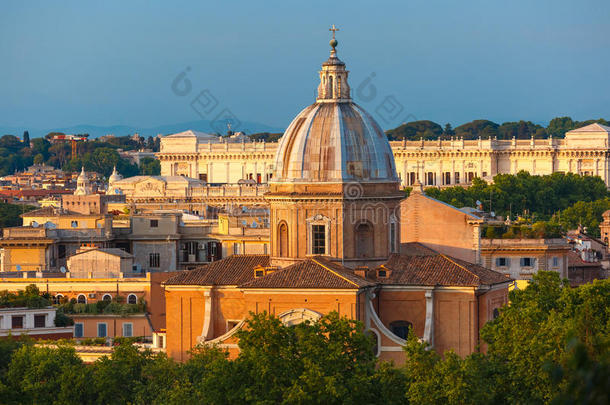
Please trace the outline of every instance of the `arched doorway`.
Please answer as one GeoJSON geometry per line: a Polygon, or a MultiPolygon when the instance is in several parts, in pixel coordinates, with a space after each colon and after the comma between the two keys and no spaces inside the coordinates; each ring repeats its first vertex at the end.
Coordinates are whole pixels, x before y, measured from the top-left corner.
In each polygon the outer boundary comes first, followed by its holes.
{"type": "Polygon", "coordinates": [[[362,223],[357,226],[355,231],[356,241],[356,256],[364,258],[373,257],[374,253],[373,244],[373,231],[372,226],[368,223],[362,223]]]}
{"type": "Polygon", "coordinates": [[[288,255],[288,229],[286,223],[282,222],[284,223],[281,223],[278,230],[279,250],[279,256],[282,257],[287,257],[288,255]]]}

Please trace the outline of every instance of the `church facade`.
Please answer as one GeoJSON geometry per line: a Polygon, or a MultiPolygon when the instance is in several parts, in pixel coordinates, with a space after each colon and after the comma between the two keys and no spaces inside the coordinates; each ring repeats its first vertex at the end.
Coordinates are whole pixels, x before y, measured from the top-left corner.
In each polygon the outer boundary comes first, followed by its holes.
{"type": "Polygon", "coordinates": [[[376,353],[381,359],[402,362],[402,349],[409,330],[441,352],[452,349],[462,356],[477,350],[479,329],[497,314],[497,309],[507,302],[508,287],[512,280],[496,272],[415,243],[400,244],[401,181],[397,173],[395,155],[385,135],[373,118],[351,99],[346,66],[336,55],[337,41],[332,37],[330,58],[323,63],[316,102],[299,113],[287,129],[269,166],[269,191],[264,197],[269,207],[270,253],[257,255],[234,255],[176,275],[164,282],[166,301],[166,348],[169,356],[185,361],[191,348],[199,344],[217,344],[235,355],[238,350],[235,334],[250,314],[265,311],[279,317],[287,326],[307,320],[314,321],[330,311],[361,321],[376,340],[376,353]]]}

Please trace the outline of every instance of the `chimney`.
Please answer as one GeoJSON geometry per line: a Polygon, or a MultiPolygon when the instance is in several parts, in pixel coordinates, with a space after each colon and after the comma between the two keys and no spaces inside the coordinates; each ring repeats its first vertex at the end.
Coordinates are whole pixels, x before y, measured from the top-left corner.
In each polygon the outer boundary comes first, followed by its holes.
{"type": "Polygon", "coordinates": [[[359,266],[354,269],[354,274],[362,278],[366,278],[367,271],[370,269],[366,266],[359,266]]]}

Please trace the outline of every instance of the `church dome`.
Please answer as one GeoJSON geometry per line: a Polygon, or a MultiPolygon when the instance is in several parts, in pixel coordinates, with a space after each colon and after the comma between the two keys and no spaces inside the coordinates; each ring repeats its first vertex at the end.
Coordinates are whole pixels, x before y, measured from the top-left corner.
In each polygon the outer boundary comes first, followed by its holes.
{"type": "Polygon", "coordinates": [[[393,154],[386,135],[377,123],[366,111],[351,100],[345,65],[336,55],[336,41],[331,41],[332,51],[329,59],[323,63],[316,102],[300,112],[288,127],[280,141],[276,157],[273,182],[328,182],[375,181],[398,182],[393,154]]]}
{"type": "Polygon", "coordinates": [[[74,195],[87,195],[92,193],[91,183],[84,169],[84,167],[83,166],[81,172],[79,175],[77,179],[77,187],[74,193],[74,195]]]}
{"type": "Polygon", "coordinates": [[[116,167],[117,166],[114,166],[113,171],[108,180],[110,184],[111,183],[115,183],[114,182],[122,180],[122,176],[117,172],[116,167]]]}

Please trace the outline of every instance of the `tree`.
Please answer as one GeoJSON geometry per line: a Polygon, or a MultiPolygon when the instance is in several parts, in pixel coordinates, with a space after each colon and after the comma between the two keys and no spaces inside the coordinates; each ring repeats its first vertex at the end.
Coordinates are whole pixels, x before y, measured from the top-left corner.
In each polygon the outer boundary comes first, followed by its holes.
{"type": "Polygon", "coordinates": [[[503,308],[498,318],[485,326],[480,334],[488,344],[488,355],[490,360],[503,369],[503,382],[509,393],[508,402],[518,403],[547,402],[551,400],[557,390],[548,371],[549,364],[565,364],[569,356],[566,349],[573,338],[582,343],[593,360],[597,360],[608,354],[610,314],[607,310],[610,306],[610,280],[602,280],[572,289],[559,279],[558,272],[538,272],[525,290],[513,290],[510,294],[511,305],[503,308]]]}
{"type": "Polygon", "coordinates": [[[403,124],[394,129],[385,132],[390,140],[401,140],[405,139],[410,140],[418,140],[422,138],[427,139],[437,139],[443,132],[442,127],[437,123],[427,120],[423,120],[419,121],[415,121],[403,124]]]}
{"type": "Polygon", "coordinates": [[[28,148],[30,144],[30,136],[28,131],[26,129],[23,134],[23,142],[28,148]]]}
{"type": "Polygon", "coordinates": [[[453,136],[455,133],[450,123],[447,123],[443,131],[443,135],[448,136],[446,137],[453,136]]]}
{"type": "Polygon", "coordinates": [[[94,363],[92,373],[92,383],[97,394],[97,401],[100,403],[128,403],[132,402],[138,390],[141,390],[143,370],[155,359],[150,351],[140,352],[137,347],[130,344],[121,344],[116,346],[110,357],[103,357],[94,363]]]}
{"type": "Polygon", "coordinates": [[[558,117],[552,119],[547,127],[547,133],[551,136],[555,138],[563,138],[566,132],[571,130],[575,128],[575,122],[569,117],[558,117]]]}
{"type": "Polygon", "coordinates": [[[140,170],[140,174],[145,175],[152,175],[157,176],[161,174],[161,169],[160,160],[149,157],[145,157],[140,160],[140,164],[139,168],[140,170]]]}
{"type": "MultiPolygon", "coordinates": [[[[481,179],[475,178],[468,189],[461,186],[448,187],[443,189],[428,188],[425,193],[432,197],[448,203],[460,208],[465,206],[474,207],[477,200],[482,201],[485,210],[489,210],[489,200],[491,195],[493,209],[497,215],[507,216],[511,213],[520,215],[527,211],[538,220],[549,220],[558,212],[580,202],[585,206],[590,202],[608,197],[608,192],[604,183],[599,177],[557,173],[541,176],[533,175],[523,171],[515,175],[509,174],[499,174],[494,177],[493,184],[488,184],[481,179]]],[[[606,205],[599,203],[596,207],[597,218],[601,221],[601,212],[598,211],[606,205]]],[[[561,223],[571,223],[567,219],[561,223]]],[[[573,219],[569,212],[567,218],[573,219]]],[[[597,225],[592,220],[590,225],[597,225]]]]}
{"type": "Polygon", "coordinates": [[[6,376],[6,386],[3,393],[4,403],[22,404],[26,403],[37,404],[78,404],[91,402],[90,379],[88,375],[88,370],[76,354],[74,348],[60,345],[56,348],[38,347],[28,344],[24,344],[12,355],[6,376]]]}
{"type": "Polygon", "coordinates": [[[247,328],[237,333],[241,352],[237,362],[249,383],[243,394],[246,401],[258,401],[298,403],[319,403],[336,404],[375,401],[371,396],[371,382],[375,372],[375,361],[372,338],[364,333],[362,324],[338,315],[335,311],[321,318],[313,324],[306,322],[291,327],[283,325],[278,319],[265,313],[251,316],[247,323],[247,328]]]}
{"type": "Polygon", "coordinates": [[[44,159],[45,160],[43,155],[39,153],[40,154],[35,155],[33,161],[34,164],[40,165],[44,163],[44,159]]]}
{"type": "Polygon", "coordinates": [[[20,215],[31,210],[35,209],[35,207],[27,205],[22,205],[12,204],[0,202],[0,228],[19,226],[23,224],[20,215]]]}
{"type": "Polygon", "coordinates": [[[567,229],[575,229],[580,225],[586,228],[587,233],[595,237],[600,237],[599,223],[603,220],[602,215],[605,211],[610,210],[610,198],[606,197],[606,198],[588,202],[584,201],[579,201],[562,211],[558,219],[559,222],[567,229]]]}

